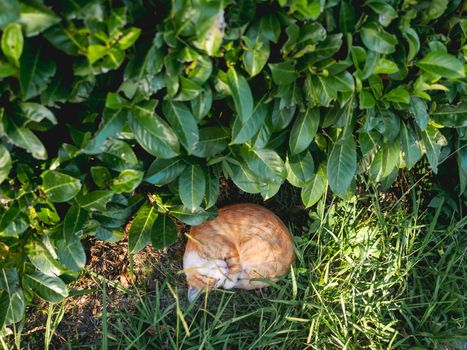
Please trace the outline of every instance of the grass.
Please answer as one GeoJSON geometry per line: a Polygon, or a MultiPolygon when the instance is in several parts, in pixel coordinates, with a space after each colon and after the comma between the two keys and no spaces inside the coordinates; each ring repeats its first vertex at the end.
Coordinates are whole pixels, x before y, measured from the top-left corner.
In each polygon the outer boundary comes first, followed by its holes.
{"type": "Polygon", "coordinates": [[[166,279],[152,295],[141,291],[134,301],[137,312],[119,312],[109,326],[110,347],[117,349],[368,349],[466,349],[467,335],[465,327],[465,293],[467,289],[465,265],[465,232],[466,218],[456,221],[454,215],[441,217],[443,205],[420,213],[416,207],[412,213],[394,207],[389,213],[381,209],[377,195],[348,201],[333,201],[326,206],[322,200],[316,212],[310,211],[310,223],[305,227],[290,227],[295,235],[297,260],[292,272],[279,283],[268,290],[255,292],[237,292],[217,291],[191,305],[187,305],[184,288],[178,288],[183,282],[175,275],[173,280],[166,279]],[[172,302],[167,305],[167,295],[172,295],[172,302]]]}
{"type": "MultiPolygon", "coordinates": [[[[184,277],[180,272],[181,264],[170,260],[160,262],[156,268],[160,279],[151,291],[139,286],[122,290],[132,297],[126,308],[115,311],[107,308],[108,298],[107,288],[115,284],[96,275],[102,282],[102,316],[101,329],[95,330],[102,334],[102,342],[89,346],[80,345],[80,339],[67,346],[52,346],[53,348],[152,349],[221,349],[225,350],[256,349],[467,349],[467,339],[465,305],[465,293],[467,289],[465,255],[467,218],[444,195],[440,195],[427,206],[423,199],[426,194],[418,188],[413,190],[404,198],[385,202],[384,195],[373,189],[367,189],[366,194],[344,201],[334,198],[322,199],[315,209],[308,211],[308,220],[289,220],[289,226],[294,235],[297,256],[295,265],[290,274],[267,290],[253,291],[215,291],[191,304],[187,303],[184,277]]],[[[49,308],[45,341],[48,344],[63,315],[63,307],[49,308]]],[[[269,205],[281,214],[293,201],[288,193],[279,193],[269,205]]],[[[2,337],[3,349],[22,348],[18,342],[8,347],[2,337]]]]}

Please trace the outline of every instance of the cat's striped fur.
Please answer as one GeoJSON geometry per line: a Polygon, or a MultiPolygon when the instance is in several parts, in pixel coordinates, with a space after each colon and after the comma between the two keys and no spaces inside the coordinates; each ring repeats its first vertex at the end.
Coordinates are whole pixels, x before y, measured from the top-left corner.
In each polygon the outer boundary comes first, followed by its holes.
{"type": "Polygon", "coordinates": [[[250,289],[266,287],[268,282],[254,279],[271,279],[284,274],[288,271],[294,259],[294,254],[291,234],[281,220],[269,210],[261,206],[253,204],[235,204],[220,209],[218,217],[212,220],[191,228],[184,256],[184,269],[189,287],[189,294],[191,298],[199,291],[215,287],[228,289],[235,288],[250,289]]]}

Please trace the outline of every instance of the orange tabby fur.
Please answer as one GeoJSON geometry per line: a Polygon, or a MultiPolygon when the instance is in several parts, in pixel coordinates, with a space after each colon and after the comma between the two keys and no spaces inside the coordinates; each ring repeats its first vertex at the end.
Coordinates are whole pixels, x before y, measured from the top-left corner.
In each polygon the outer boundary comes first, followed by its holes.
{"type": "Polygon", "coordinates": [[[269,286],[266,282],[253,279],[262,278],[273,279],[287,272],[294,260],[294,254],[291,234],[281,220],[270,211],[263,207],[253,204],[235,204],[220,209],[218,217],[199,226],[192,227],[190,233],[184,256],[184,269],[189,287],[189,296],[191,300],[197,292],[215,287],[228,289],[233,288],[252,289],[269,286]]]}

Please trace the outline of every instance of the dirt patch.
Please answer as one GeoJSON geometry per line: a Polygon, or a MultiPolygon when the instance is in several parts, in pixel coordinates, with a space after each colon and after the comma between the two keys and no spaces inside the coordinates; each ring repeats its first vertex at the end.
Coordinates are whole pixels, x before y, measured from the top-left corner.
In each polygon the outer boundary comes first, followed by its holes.
{"type": "MultiPolygon", "coordinates": [[[[61,306],[65,308],[63,318],[57,328],[52,341],[51,348],[58,349],[66,345],[75,342],[81,346],[90,345],[98,345],[101,340],[103,301],[103,281],[106,285],[106,307],[108,315],[112,315],[116,311],[125,309],[131,311],[132,303],[131,294],[135,286],[140,290],[149,292],[155,288],[157,279],[162,281],[168,273],[181,270],[184,242],[182,238],[170,247],[162,250],[156,251],[149,246],[130,257],[128,253],[128,244],[126,239],[113,243],[106,242],[91,238],[83,240],[87,254],[87,263],[81,277],[75,282],[69,285],[72,296],[61,306]]],[[[32,305],[28,308],[27,319],[24,329],[23,345],[30,348],[37,348],[44,343],[44,335],[48,304],[36,298],[32,305]]],[[[183,230],[179,235],[183,237],[183,230]]]]}

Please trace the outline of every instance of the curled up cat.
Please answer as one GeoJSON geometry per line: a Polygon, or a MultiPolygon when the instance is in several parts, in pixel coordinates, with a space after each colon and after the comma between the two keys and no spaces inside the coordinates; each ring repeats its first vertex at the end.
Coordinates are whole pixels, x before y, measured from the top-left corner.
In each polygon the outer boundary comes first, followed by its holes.
{"type": "Polygon", "coordinates": [[[214,288],[233,289],[231,288],[250,289],[262,288],[268,286],[267,280],[272,280],[288,272],[294,260],[292,237],[286,226],[277,216],[267,209],[261,206],[253,204],[235,204],[220,209],[219,214],[215,219],[191,228],[184,256],[183,265],[188,284],[188,298],[191,302],[198,294],[214,288]]]}

